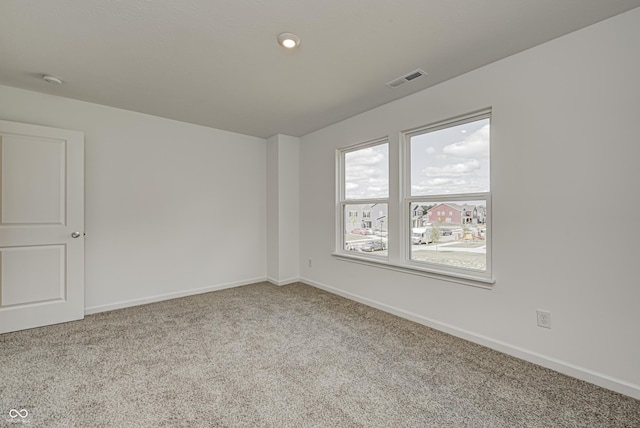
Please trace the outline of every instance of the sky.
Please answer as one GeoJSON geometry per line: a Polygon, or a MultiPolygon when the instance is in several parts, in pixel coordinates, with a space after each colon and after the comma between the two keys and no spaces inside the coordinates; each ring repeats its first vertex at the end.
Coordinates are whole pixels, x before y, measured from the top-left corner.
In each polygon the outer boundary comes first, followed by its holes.
{"type": "Polygon", "coordinates": [[[466,193],[489,192],[489,139],[490,133],[489,118],[411,137],[411,196],[434,195],[442,195],[466,193]]]}
{"type": "MultiPolygon", "coordinates": [[[[452,195],[464,193],[489,192],[489,119],[483,119],[465,124],[412,136],[410,141],[411,163],[411,196],[440,195],[452,195]]],[[[345,153],[345,199],[364,199],[387,198],[389,190],[388,169],[388,144],[382,144],[345,153]]]]}
{"type": "Polygon", "coordinates": [[[384,144],[373,146],[350,152],[345,153],[345,199],[363,199],[386,198],[388,197],[389,182],[388,177],[388,144],[384,144]]]}

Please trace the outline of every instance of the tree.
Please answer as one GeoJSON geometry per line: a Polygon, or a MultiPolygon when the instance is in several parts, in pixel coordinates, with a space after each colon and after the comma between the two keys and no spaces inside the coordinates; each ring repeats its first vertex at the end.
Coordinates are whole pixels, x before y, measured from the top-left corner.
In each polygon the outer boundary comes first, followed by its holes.
{"type": "Polygon", "coordinates": [[[431,226],[431,230],[430,237],[432,242],[436,244],[436,251],[437,249],[437,245],[440,239],[441,235],[441,231],[443,222],[444,222],[444,217],[440,217],[436,223],[435,223],[431,226]]]}

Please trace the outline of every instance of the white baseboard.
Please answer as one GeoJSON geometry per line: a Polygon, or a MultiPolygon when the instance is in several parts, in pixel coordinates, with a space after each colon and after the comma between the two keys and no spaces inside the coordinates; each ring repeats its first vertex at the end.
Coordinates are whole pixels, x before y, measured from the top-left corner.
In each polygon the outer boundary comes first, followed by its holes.
{"type": "Polygon", "coordinates": [[[295,277],[283,280],[277,280],[273,278],[267,276],[266,280],[271,283],[275,285],[281,286],[290,284],[295,283],[300,281],[300,277],[295,277]]]}
{"type": "Polygon", "coordinates": [[[142,298],[118,302],[110,304],[90,307],[85,308],[85,315],[88,315],[113,310],[119,309],[151,303],[182,297],[210,292],[224,289],[237,287],[267,281],[267,278],[261,277],[240,281],[187,290],[142,298]]]}
{"type": "Polygon", "coordinates": [[[460,328],[431,319],[373,300],[347,292],[338,289],[309,279],[300,278],[300,282],[322,289],[329,292],[364,304],[452,335],[538,365],[558,372],[631,397],[640,400],[640,386],[560,360],[532,351],[465,330],[460,328]]]}

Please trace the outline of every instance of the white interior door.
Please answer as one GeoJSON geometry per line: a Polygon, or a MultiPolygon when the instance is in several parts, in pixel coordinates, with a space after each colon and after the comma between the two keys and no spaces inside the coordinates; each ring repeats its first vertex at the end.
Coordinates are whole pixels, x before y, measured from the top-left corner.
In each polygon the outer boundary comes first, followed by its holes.
{"type": "Polygon", "coordinates": [[[84,318],[84,134],[80,132],[12,122],[0,121],[0,333],[20,330],[84,318]]]}

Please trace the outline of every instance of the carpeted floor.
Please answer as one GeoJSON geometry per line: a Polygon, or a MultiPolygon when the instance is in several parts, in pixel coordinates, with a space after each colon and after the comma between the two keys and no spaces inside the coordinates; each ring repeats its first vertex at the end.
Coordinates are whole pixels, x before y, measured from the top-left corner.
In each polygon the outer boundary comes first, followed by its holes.
{"type": "Polygon", "coordinates": [[[46,427],[178,427],[183,426],[276,427],[640,427],[640,401],[573,379],[303,284],[278,287],[263,283],[88,316],[86,320],[0,335],[0,425],[46,427]],[[28,411],[28,416],[11,414],[11,409],[28,411]]]}

